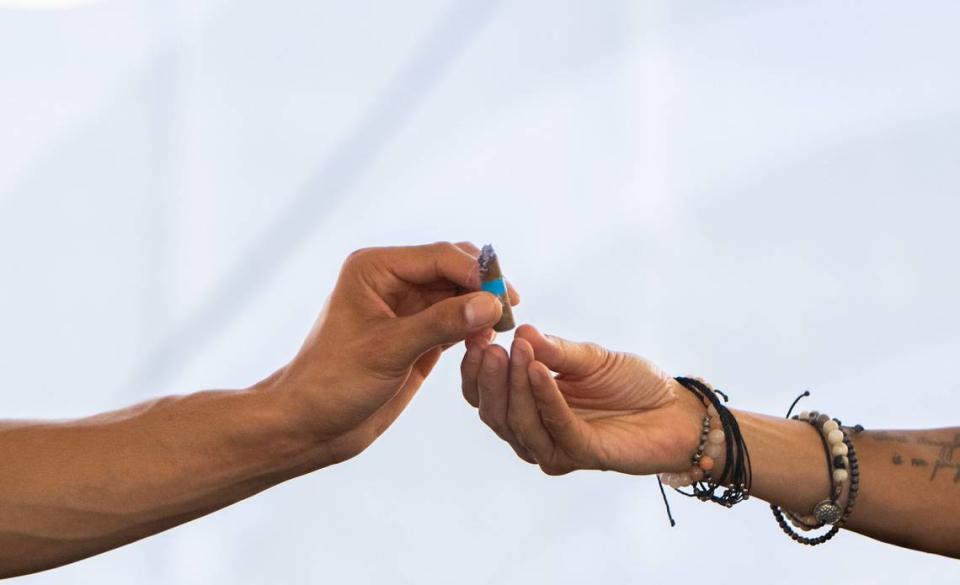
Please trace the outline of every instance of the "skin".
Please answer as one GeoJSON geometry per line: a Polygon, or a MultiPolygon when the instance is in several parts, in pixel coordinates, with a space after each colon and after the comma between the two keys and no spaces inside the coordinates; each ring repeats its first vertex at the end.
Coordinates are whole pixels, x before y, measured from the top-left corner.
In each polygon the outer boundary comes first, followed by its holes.
{"type": "MultiPolygon", "coordinates": [[[[211,391],[165,397],[122,410],[73,421],[0,421],[0,451],[3,455],[3,472],[0,476],[0,577],[10,577],[52,568],[118,547],[220,509],[286,480],[350,459],[363,451],[391,425],[417,392],[447,347],[470,336],[486,341],[503,311],[495,296],[480,291],[476,245],[440,243],[434,245],[360,250],[346,259],[334,290],[297,356],[269,377],[247,389],[211,391]]],[[[519,296],[510,288],[511,301],[516,305],[519,296]]]]}
{"type": "MultiPolygon", "coordinates": [[[[481,419],[524,460],[537,465],[550,476],[578,470],[611,470],[638,475],[689,470],[691,455],[696,451],[705,408],[700,400],[651,362],[629,353],[612,351],[593,343],[578,343],[543,334],[528,324],[517,329],[510,353],[485,339],[469,340],[461,366],[463,395],[478,410],[481,419]]],[[[860,464],[860,491],[855,508],[844,527],[876,539],[913,549],[960,558],[960,428],[913,431],[866,431],[852,436],[860,464]]],[[[804,514],[828,496],[830,486],[819,433],[807,423],[731,409],[739,424],[750,455],[753,480],[751,495],[804,514]]]]}

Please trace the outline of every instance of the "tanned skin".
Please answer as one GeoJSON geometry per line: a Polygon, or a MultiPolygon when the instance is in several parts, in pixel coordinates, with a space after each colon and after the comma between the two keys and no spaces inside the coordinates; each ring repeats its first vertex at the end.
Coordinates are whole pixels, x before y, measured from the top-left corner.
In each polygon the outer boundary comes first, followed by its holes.
{"type": "MultiPolygon", "coordinates": [[[[543,334],[528,324],[518,329],[510,352],[483,339],[471,340],[462,362],[462,390],[467,402],[478,408],[480,419],[512,447],[518,456],[554,476],[582,469],[614,470],[635,475],[686,471],[698,445],[705,408],[702,401],[649,361],[628,353],[612,351],[593,343],[577,343],[543,334]]],[[[960,558],[960,428],[911,431],[867,431],[850,434],[859,460],[860,479],[858,500],[844,528],[902,547],[960,558]]],[[[750,455],[752,467],[752,495],[787,509],[807,513],[830,493],[822,443],[817,430],[807,423],[733,409],[750,455]]],[[[724,463],[722,456],[716,463],[719,469],[724,463]]]]}

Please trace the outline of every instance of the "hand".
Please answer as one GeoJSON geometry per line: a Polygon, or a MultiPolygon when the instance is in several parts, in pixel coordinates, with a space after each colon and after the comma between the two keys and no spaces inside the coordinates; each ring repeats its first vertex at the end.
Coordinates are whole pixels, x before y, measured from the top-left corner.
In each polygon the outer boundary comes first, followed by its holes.
{"type": "Polygon", "coordinates": [[[471,340],[461,366],[464,398],[479,410],[480,418],[525,460],[537,464],[548,474],[557,475],[580,469],[616,470],[633,475],[686,470],[697,447],[704,408],[699,400],[653,364],[632,354],[611,351],[596,344],[577,343],[554,337],[546,337],[529,324],[517,329],[510,356],[502,347],[480,340],[471,340]],[[560,373],[555,379],[550,370],[560,373]]]}
{"type": "MultiPolygon", "coordinates": [[[[434,367],[444,349],[472,334],[488,338],[503,312],[496,296],[479,290],[478,248],[471,243],[439,243],[425,246],[363,249],[354,253],[345,261],[335,288],[296,358],[267,382],[267,386],[283,398],[291,423],[305,429],[323,454],[319,466],[328,465],[357,455],[383,433],[404,409],[434,367]]],[[[509,288],[513,305],[519,301],[515,289],[509,288]]]]}

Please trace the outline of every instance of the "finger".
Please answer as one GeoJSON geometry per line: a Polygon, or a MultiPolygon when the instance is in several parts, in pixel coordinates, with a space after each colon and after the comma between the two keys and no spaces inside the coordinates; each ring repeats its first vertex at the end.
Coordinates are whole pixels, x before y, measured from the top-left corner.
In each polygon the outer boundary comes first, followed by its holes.
{"type": "Polygon", "coordinates": [[[485,349],[478,379],[479,411],[480,419],[502,439],[510,444],[519,457],[531,463],[535,463],[535,459],[521,446],[506,424],[506,419],[508,403],[508,357],[504,348],[497,345],[491,345],[485,349]]]}
{"type": "MultiPolygon", "coordinates": [[[[457,242],[455,245],[462,250],[469,254],[474,258],[478,258],[481,252],[480,248],[471,242],[465,241],[461,242],[457,242]]],[[[511,302],[511,306],[517,306],[520,302],[520,297],[518,292],[512,284],[508,281],[506,281],[506,285],[511,302]]]]}
{"type": "Polygon", "coordinates": [[[531,453],[538,462],[549,461],[554,448],[553,441],[541,420],[536,401],[533,396],[528,373],[528,366],[534,359],[533,350],[529,343],[522,339],[515,339],[510,356],[509,391],[507,419],[508,426],[521,444],[531,453]]]}
{"type": "Polygon", "coordinates": [[[432,244],[419,246],[374,248],[355,253],[361,263],[365,258],[374,266],[384,268],[402,280],[414,284],[428,284],[440,281],[446,281],[472,291],[480,289],[479,267],[475,256],[448,242],[440,242],[432,244]]]}
{"type": "Polygon", "coordinates": [[[534,361],[528,367],[528,374],[530,378],[532,393],[536,401],[542,422],[557,446],[569,454],[581,453],[585,446],[584,437],[588,435],[587,423],[578,418],[566,402],[550,372],[544,364],[538,361],[534,361]]]}
{"type": "Polygon", "coordinates": [[[389,326],[395,339],[403,340],[402,357],[411,361],[431,348],[461,341],[472,335],[482,332],[496,323],[502,317],[502,308],[498,299],[487,292],[478,292],[441,301],[415,314],[394,319],[389,326]]]}
{"type": "Polygon", "coordinates": [[[461,363],[461,380],[462,392],[465,400],[475,408],[479,407],[479,401],[478,378],[483,358],[484,351],[490,342],[482,338],[479,339],[473,338],[467,340],[467,350],[461,363]]]}
{"type": "Polygon", "coordinates": [[[479,247],[472,242],[466,241],[461,241],[454,244],[459,248],[465,252],[469,254],[475,258],[479,256],[481,251],[479,247]]]}
{"type": "Polygon", "coordinates": [[[598,344],[574,342],[553,336],[546,336],[530,325],[525,324],[516,329],[515,336],[527,341],[533,349],[536,359],[546,365],[549,369],[559,373],[574,376],[586,376],[596,372],[602,368],[605,362],[612,353],[598,344]]]}
{"type": "Polygon", "coordinates": [[[472,334],[465,339],[466,344],[478,344],[484,342],[488,344],[493,342],[496,338],[496,332],[492,329],[485,329],[485,330],[472,334]]]}
{"type": "MultiPolygon", "coordinates": [[[[485,341],[489,343],[494,341],[496,337],[496,333],[491,328],[483,331],[469,335],[464,340],[465,345],[482,341],[485,341]]],[[[456,345],[459,342],[448,342],[440,346],[445,351],[456,345]]]]}

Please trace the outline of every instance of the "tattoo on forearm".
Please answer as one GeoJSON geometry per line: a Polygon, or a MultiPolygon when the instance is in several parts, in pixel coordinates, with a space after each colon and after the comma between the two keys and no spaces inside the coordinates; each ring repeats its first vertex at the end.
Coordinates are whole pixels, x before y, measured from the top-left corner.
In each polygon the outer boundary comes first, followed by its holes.
{"type": "MultiPolygon", "coordinates": [[[[952,441],[937,441],[925,436],[920,436],[913,438],[903,435],[888,433],[877,433],[874,438],[881,441],[891,441],[901,443],[913,442],[920,444],[937,448],[937,457],[932,466],[929,481],[933,481],[941,470],[951,470],[953,474],[953,483],[960,483],[960,462],[955,457],[960,451],[960,433],[955,434],[952,441]]],[[[911,467],[925,468],[931,465],[926,458],[919,457],[910,457],[909,462],[911,467]]],[[[894,465],[900,466],[905,463],[905,458],[899,453],[894,453],[891,460],[894,465]]]]}
{"type": "Polygon", "coordinates": [[[960,462],[954,462],[954,456],[958,448],[960,448],[960,432],[954,435],[952,442],[926,442],[925,444],[936,445],[940,447],[937,461],[935,463],[931,472],[930,481],[933,481],[940,469],[949,469],[953,470],[953,483],[960,483],[960,462]]]}
{"type": "Polygon", "coordinates": [[[910,437],[904,434],[886,432],[884,431],[879,431],[870,435],[874,440],[886,442],[891,442],[906,443],[910,442],[910,437]]]}

